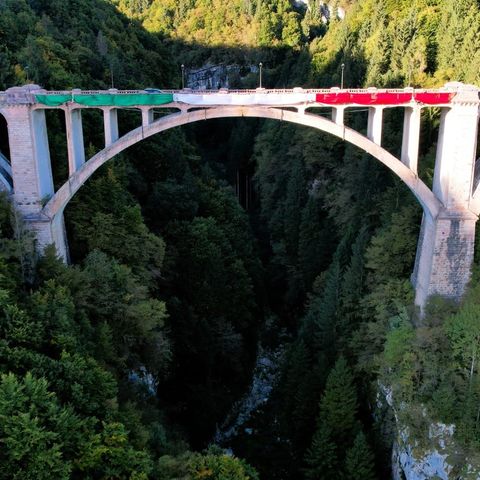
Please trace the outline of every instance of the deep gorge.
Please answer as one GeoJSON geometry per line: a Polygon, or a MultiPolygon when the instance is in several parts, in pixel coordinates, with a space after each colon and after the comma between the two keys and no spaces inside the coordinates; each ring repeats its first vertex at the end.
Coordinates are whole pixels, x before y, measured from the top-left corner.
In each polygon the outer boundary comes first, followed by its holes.
{"type": "MultiPolygon", "coordinates": [[[[107,164],[76,194],[65,213],[71,265],[64,265],[50,248],[43,257],[36,256],[31,235],[20,226],[5,195],[0,204],[0,441],[0,478],[211,480],[380,479],[403,475],[409,480],[433,478],[477,478],[480,426],[478,421],[479,379],[476,352],[480,339],[477,258],[468,295],[460,306],[433,298],[423,319],[413,307],[413,290],[410,284],[422,210],[406,186],[382,165],[355,147],[314,129],[262,119],[220,119],[173,129],[133,146],[107,164]],[[265,393],[236,434],[214,446],[215,434],[249,390],[263,367],[267,380],[255,393],[265,393]]],[[[193,71],[208,65],[226,65],[230,88],[256,88],[259,80],[255,66],[262,62],[264,86],[273,87],[330,87],[344,81],[347,87],[436,87],[453,80],[480,85],[480,7],[477,0],[421,0],[414,2],[347,0],[331,2],[328,19],[322,2],[310,1],[308,6],[281,0],[196,0],[175,2],[168,0],[0,0],[0,89],[32,82],[49,89],[178,88],[182,83],[182,65],[193,71]]],[[[430,185],[438,133],[439,110],[422,116],[419,177],[430,185]]],[[[61,186],[67,175],[64,117],[53,111],[47,114],[55,184],[61,186]]],[[[383,139],[388,151],[399,155],[403,116],[393,113],[385,116],[383,139]]],[[[89,157],[103,146],[99,115],[92,111],[83,116],[89,157]]],[[[138,125],[139,112],[127,110],[118,113],[121,133],[138,125]]],[[[346,125],[366,130],[366,112],[360,108],[347,114],[346,125]]],[[[8,157],[6,127],[0,121],[0,151],[8,157]]]]}

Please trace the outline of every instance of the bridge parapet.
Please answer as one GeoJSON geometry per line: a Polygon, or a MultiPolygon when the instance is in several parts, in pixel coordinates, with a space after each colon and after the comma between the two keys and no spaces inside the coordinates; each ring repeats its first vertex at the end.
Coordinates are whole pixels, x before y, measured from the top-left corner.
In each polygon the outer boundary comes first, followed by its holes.
{"type": "Polygon", "coordinates": [[[12,87],[8,89],[4,92],[0,92],[0,98],[4,97],[3,98],[5,104],[10,105],[25,105],[38,103],[35,95],[47,92],[39,86],[34,84],[30,84],[25,86],[17,87],[12,87]]]}
{"type": "Polygon", "coordinates": [[[185,89],[181,90],[163,89],[129,90],[94,90],[44,91],[37,85],[30,85],[12,88],[0,93],[4,97],[7,104],[34,104],[41,108],[53,108],[68,104],[78,104],[78,108],[112,106],[119,108],[125,107],[154,106],[172,103],[180,103],[190,105],[262,105],[285,106],[300,104],[331,106],[341,105],[346,107],[360,105],[392,107],[410,104],[433,105],[448,105],[457,94],[469,90],[473,93],[475,87],[452,83],[438,89],[415,89],[410,87],[389,89],[366,88],[352,89],[342,89],[335,87],[328,89],[304,89],[300,87],[289,89],[266,89],[262,88],[241,90],[197,90],[185,89]]]}

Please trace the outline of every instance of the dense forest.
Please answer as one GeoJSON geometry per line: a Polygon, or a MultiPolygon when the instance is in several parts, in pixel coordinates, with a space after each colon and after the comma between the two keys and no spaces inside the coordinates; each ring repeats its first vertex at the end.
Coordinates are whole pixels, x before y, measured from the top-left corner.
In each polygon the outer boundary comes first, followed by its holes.
{"type": "MultiPolygon", "coordinates": [[[[422,320],[413,306],[413,291],[410,281],[422,211],[411,193],[391,172],[354,147],[315,130],[272,121],[239,119],[214,121],[171,130],[132,147],[101,169],[76,195],[65,212],[72,265],[62,264],[51,247],[41,257],[35,252],[33,236],[23,228],[7,196],[0,198],[0,479],[122,479],[139,480],[372,479],[389,478],[396,420],[408,426],[419,443],[426,442],[432,422],[455,423],[454,474],[464,475],[465,458],[475,458],[480,444],[480,369],[476,353],[480,343],[480,284],[477,260],[469,292],[461,306],[433,298],[422,320]],[[214,445],[216,429],[249,386],[259,349],[281,349],[279,372],[272,393],[228,445],[214,445]],[[385,390],[393,397],[399,419],[377,399],[385,390]],[[237,198],[239,176],[253,186],[237,198]]],[[[331,86],[339,83],[342,63],[346,86],[440,86],[452,80],[480,85],[480,3],[476,0],[350,0],[330,2],[329,10],[318,0],[298,4],[285,0],[0,0],[0,90],[32,81],[48,89],[164,88],[181,86],[181,63],[192,69],[220,63],[248,67],[263,63],[267,87],[331,86]]],[[[431,110],[422,116],[420,176],[431,185],[440,112],[431,110]]],[[[67,175],[64,118],[53,110],[47,113],[55,183],[60,187],[67,175]]],[[[91,110],[83,115],[88,157],[103,147],[100,115],[91,110]]],[[[403,117],[391,111],[385,118],[383,141],[389,151],[399,155],[403,117]]],[[[232,73],[231,86],[250,88],[258,83],[254,68],[232,73]]],[[[138,125],[139,112],[119,112],[122,133],[138,125]]],[[[345,122],[359,130],[366,129],[366,112],[348,112],[345,122]]]]}

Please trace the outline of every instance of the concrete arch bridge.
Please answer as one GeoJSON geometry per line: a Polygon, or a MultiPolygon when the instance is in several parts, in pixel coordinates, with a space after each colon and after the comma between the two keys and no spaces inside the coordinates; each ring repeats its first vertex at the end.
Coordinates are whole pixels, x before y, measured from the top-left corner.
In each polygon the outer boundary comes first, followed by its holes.
{"type": "Polygon", "coordinates": [[[475,163],[479,125],[479,88],[456,83],[437,90],[399,89],[318,89],[210,91],[169,90],[127,91],[79,91],[48,92],[35,85],[11,88],[0,94],[0,113],[7,121],[10,160],[0,154],[0,181],[2,186],[11,192],[16,205],[28,227],[35,231],[40,250],[52,242],[61,256],[67,260],[68,252],[62,213],[72,197],[99,167],[125,149],[155,134],[171,128],[202,120],[231,117],[258,117],[290,122],[315,128],[340,138],[365,151],[388,167],[409,187],[420,203],[424,212],[412,281],[416,290],[416,304],[423,308],[429,296],[435,294],[456,300],[461,298],[469,281],[474,247],[475,225],[480,213],[480,196],[478,187],[480,170],[475,163]],[[417,171],[421,110],[434,107],[442,110],[432,190],[419,178],[417,171]],[[62,109],[65,115],[69,173],[69,179],[56,192],[53,183],[45,115],[46,109],[62,109]],[[82,111],[86,107],[103,111],[105,147],[90,159],[86,159],[82,123],[82,111]],[[386,108],[403,108],[404,118],[401,158],[396,158],[381,146],[383,113],[386,108]],[[359,106],[368,107],[368,127],[366,136],[344,125],[345,110],[359,106]],[[135,108],[141,111],[142,125],[119,137],[117,111],[122,108],[135,108]],[[331,119],[307,111],[318,107],[331,109],[331,119]],[[159,107],[171,109],[174,113],[154,119],[153,110],[159,107]]]}

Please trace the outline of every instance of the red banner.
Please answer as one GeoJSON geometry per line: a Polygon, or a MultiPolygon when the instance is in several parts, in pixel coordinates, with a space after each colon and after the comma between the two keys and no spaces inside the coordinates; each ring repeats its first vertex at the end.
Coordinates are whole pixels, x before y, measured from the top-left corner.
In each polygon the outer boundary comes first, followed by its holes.
{"type": "Polygon", "coordinates": [[[337,93],[334,92],[330,93],[324,93],[316,94],[316,102],[329,105],[343,105],[347,104],[368,105],[400,105],[409,103],[413,100],[419,103],[431,105],[445,104],[449,103],[454,94],[453,93],[411,92],[402,93],[396,92],[375,92],[367,93],[339,92],[337,93]]]}
{"type": "Polygon", "coordinates": [[[430,105],[434,105],[450,103],[451,99],[454,97],[455,93],[437,93],[426,92],[422,93],[415,93],[415,100],[419,103],[427,104],[430,105]]]}

